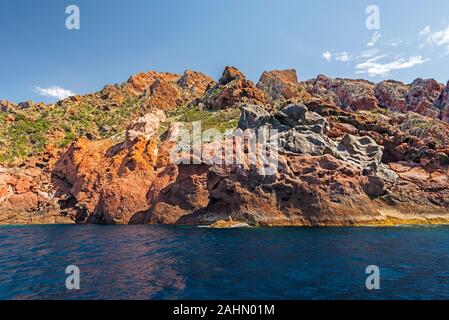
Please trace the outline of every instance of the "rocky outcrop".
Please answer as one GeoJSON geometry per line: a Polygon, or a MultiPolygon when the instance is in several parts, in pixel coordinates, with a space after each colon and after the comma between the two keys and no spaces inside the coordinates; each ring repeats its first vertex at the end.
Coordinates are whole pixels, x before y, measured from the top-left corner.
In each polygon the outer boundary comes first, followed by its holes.
{"type": "Polygon", "coordinates": [[[437,109],[441,110],[440,117],[439,117],[442,121],[447,122],[449,122],[449,80],[440,96],[434,104],[434,105],[437,109]]]}
{"type": "Polygon", "coordinates": [[[267,93],[269,97],[273,100],[287,99],[291,99],[297,97],[299,93],[299,87],[297,75],[296,70],[292,69],[287,70],[276,70],[263,73],[256,87],[267,93]]]}
{"type": "Polygon", "coordinates": [[[51,143],[40,146],[22,162],[13,162],[0,168],[0,223],[35,223],[180,224],[210,225],[215,227],[274,226],[328,226],[418,224],[449,223],[449,124],[441,120],[447,120],[449,89],[433,80],[418,79],[409,85],[390,80],[375,84],[364,80],[334,79],[323,76],[299,83],[295,70],[277,70],[263,73],[257,87],[235,68],[227,66],[218,82],[198,72],[187,71],[182,75],[153,72],[143,73],[133,76],[124,84],[107,86],[99,92],[83,96],[73,96],[49,107],[53,118],[80,119],[85,122],[101,114],[105,118],[102,126],[89,133],[67,121],[58,131],[38,117],[40,107],[34,104],[27,106],[1,102],[2,112],[1,124],[10,130],[0,132],[0,145],[7,139],[6,132],[18,135],[16,129],[21,126],[35,139],[47,134],[51,143]],[[208,127],[235,128],[232,134],[217,140],[206,140],[194,150],[179,149],[176,141],[187,136],[191,126],[185,122],[205,120],[208,127]],[[65,147],[53,138],[75,128],[78,135],[74,142],[65,147]],[[118,127],[108,118],[109,114],[119,114],[123,122],[118,127]],[[229,146],[233,148],[230,154],[223,151],[229,146]],[[255,137],[270,141],[251,140],[255,137]]]}
{"type": "Polygon", "coordinates": [[[6,100],[1,100],[0,103],[0,111],[3,112],[13,112],[14,110],[21,109],[38,108],[42,109],[46,107],[46,104],[42,102],[34,103],[33,101],[29,100],[30,101],[21,102],[17,104],[6,100]]]}
{"type": "Polygon", "coordinates": [[[102,100],[107,100],[108,104],[117,105],[122,104],[127,96],[131,96],[140,99],[147,110],[158,109],[165,110],[171,110],[181,105],[186,104],[197,98],[201,97],[209,87],[216,83],[211,78],[199,72],[186,70],[183,75],[179,75],[170,73],[163,73],[152,71],[145,73],[141,73],[131,76],[128,81],[120,85],[107,86],[100,92],[102,100]]]}
{"type": "Polygon", "coordinates": [[[438,119],[440,115],[440,110],[434,107],[434,102],[439,98],[442,93],[444,86],[431,78],[426,80],[418,78],[410,85],[409,90],[406,95],[407,107],[407,111],[412,111],[417,113],[423,115],[438,119]]]}
{"type": "Polygon", "coordinates": [[[186,70],[183,75],[178,81],[177,83],[182,89],[190,91],[194,95],[200,97],[206,92],[206,90],[217,83],[211,78],[199,72],[192,71],[186,70]]]}
{"type": "Polygon", "coordinates": [[[381,82],[377,85],[375,91],[375,95],[379,102],[379,106],[383,108],[388,109],[392,111],[404,113],[407,109],[407,104],[406,95],[409,89],[408,86],[398,81],[389,80],[381,82]]]}
{"type": "Polygon", "coordinates": [[[156,136],[158,130],[161,122],[164,122],[166,119],[165,113],[161,110],[157,109],[152,112],[145,115],[139,118],[129,125],[127,130],[125,134],[126,138],[124,145],[129,146],[134,144],[141,138],[146,141],[149,141],[152,137],[156,136]]]}
{"type": "Polygon", "coordinates": [[[253,103],[263,105],[268,103],[266,93],[256,87],[255,87],[252,81],[246,79],[244,75],[240,71],[233,67],[226,67],[218,83],[207,91],[205,97],[202,102],[209,110],[221,110],[233,107],[240,103],[253,103]]]}
{"type": "Polygon", "coordinates": [[[126,133],[126,141],[113,146],[110,140],[92,141],[81,139],[74,143],[69,148],[56,164],[53,173],[53,181],[58,187],[57,193],[68,203],[73,203],[72,207],[68,209],[74,212],[76,221],[81,222],[103,223],[114,224],[118,223],[123,224],[130,223],[139,212],[150,208],[146,198],[148,190],[155,178],[155,168],[158,157],[157,139],[156,135],[160,122],[165,120],[165,114],[160,110],[156,110],[138,119],[130,125],[126,133]]]}
{"type": "Polygon", "coordinates": [[[445,94],[445,86],[432,79],[423,79],[419,78],[408,85],[398,81],[391,80],[387,80],[377,84],[372,83],[365,80],[339,79],[334,79],[321,75],[315,79],[304,82],[308,92],[325,102],[353,111],[360,110],[372,110],[378,107],[384,108],[396,112],[413,112],[433,118],[445,121],[447,106],[446,107],[447,93],[445,94]]]}
{"type": "Polygon", "coordinates": [[[35,162],[31,161],[26,167],[20,168],[4,168],[0,167],[0,224],[43,224],[66,223],[73,223],[72,217],[61,214],[59,205],[54,195],[54,190],[50,180],[50,174],[44,169],[38,167],[35,162]]]}
{"type": "MultiPolygon", "coordinates": [[[[413,194],[421,196],[413,200],[400,191],[402,185],[412,188],[400,173],[396,173],[399,167],[391,163],[387,165],[382,162],[384,147],[379,145],[370,136],[355,136],[348,134],[337,140],[331,140],[325,136],[329,125],[322,116],[301,105],[290,105],[271,115],[256,105],[245,105],[242,109],[242,116],[239,125],[240,129],[259,129],[264,126],[281,129],[280,135],[291,134],[299,141],[296,148],[280,142],[279,149],[279,165],[277,174],[266,176],[261,175],[256,166],[246,163],[238,165],[197,165],[174,167],[162,174],[161,180],[166,181],[153,206],[147,213],[145,221],[153,223],[206,224],[222,223],[229,220],[247,223],[251,225],[358,225],[403,223],[407,221],[425,223],[443,221],[448,218],[447,203],[440,200],[437,206],[431,202],[429,192],[417,187],[413,194]],[[414,208],[429,208],[431,215],[414,213],[414,208]],[[326,148],[319,149],[316,145],[327,144],[326,148]],[[316,126],[315,132],[306,126],[316,126]]],[[[369,119],[356,118],[356,127],[368,126],[369,119]]],[[[444,184],[448,169],[445,173],[438,176],[444,184]]],[[[372,130],[376,120],[371,118],[372,130]]],[[[400,120],[407,126],[405,118],[400,120]]],[[[322,110],[325,115],[330,110],[322,110]]],[[[422,171],[433,170],[428,167],[422,171]]]]}
{"type": "Polygon", "coordinates": [[[3,112],[7,112],[12,110],[16,108],[17,108],[17,106],[16,104],[6,100],[1,100],[0,103],[0,111],[3,112]]]}
{"type": "Polygon", "coordinates": [[[316,79],[308,81],[306,83],[307,90],[314,95],[324,99],[327,103],[333,103],[346,109],[354,111],[357,110],[374,110],[378,105],[378,101],[375,95],[375,85],[369,81],[363,80],[341,79],[332,79],[322,75],[319,75],[316,79]]]}

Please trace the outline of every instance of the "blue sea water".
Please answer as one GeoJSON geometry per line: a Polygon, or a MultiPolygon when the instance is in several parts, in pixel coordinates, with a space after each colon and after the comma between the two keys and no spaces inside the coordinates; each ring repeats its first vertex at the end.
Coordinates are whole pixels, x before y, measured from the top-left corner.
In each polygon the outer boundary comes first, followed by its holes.
{"type": "Polygon", "coordinates": [[[449,227],[360,228],[258,228],[221,230],[193,227],[163,226],[102,226],[86,225],[68,226],[46,226],[0,227],[0,299],[449,299],[449,227]],[[77,265],[81,272],[81,288],[77,291],[69,291],[65,285],[67,265],[77,265]],[[366,290],[366,268],[369,264],[380,267],[380,290],[366,290]]]}

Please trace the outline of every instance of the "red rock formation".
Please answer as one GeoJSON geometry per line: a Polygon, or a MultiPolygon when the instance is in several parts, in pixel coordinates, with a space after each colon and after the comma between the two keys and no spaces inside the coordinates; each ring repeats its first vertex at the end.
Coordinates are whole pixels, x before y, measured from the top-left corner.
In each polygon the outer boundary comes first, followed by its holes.
{"type": "Polygon", "coordinates": [[[393,111],[400,112],[406,112],[407,104],[406,97],[409,87],[401,82],[391,80],[387,80],[380,83],[376,86],[375,93],[376,97],[379,102],[379,106],[393,111]]]}
{"type": "Polygon", "coordinates": [[[369,81],[363,80],[339,79],[333,79],[320,75],[314,80],[306,82],[307,89],[312,94],[324,99],[324,101],[333,103],[347,109],[355,111],[356,110],[372,110],[378,107],[378,101],[376,98],[374,93],[375,85],[369,81]]]}
{"type": "Polygon", "coordinates": [[[297,70],[292,69],[288,70],[276,70],[263,73],[256,87],[267,93],[273,100],[286,99],[291,99],[297,97],[299,94],[299,86],[296,71],[297,70]]]}
{"type": "Polygon", "coordinates": [[[201,97],[206,91],[210,87],[216,84],[213,79],[199,72],[192,71],[186,70],[181,78],[178,80],[177,84],[183,89],[188,91],[193,94],[197,97],[201,97]]]}
{"type": "Polygon", "coordinates": [[[208,109],[217,110],[227,109],[228,108],[244,102],[260,104],[267,104],[267,96],[263,91],[255,87],[252,81],[247,80],[241,72],[232,67],[226,67],[217,85],[214,86],[207,91],[204,101],[203,101],[208,109]]]}
{"type": "MultiPolygon", "coordinates": [[[[218,83],[198,72],[186,71],[183,76],[152,72],[135,75],[125,84],[106,87],[98,93],[68,98],[60,103],[69,113],[74,104],[85,102],[107,109],[120,106],[131,97],[141,105],[138,112],[147,112],[129,125],[124,136],[119,134],[102,140],[79,138],[60,155],[56,149],[29,158],[26,165],[0,169],[0,223],[52,223],[69,221],[112,224],[145,223],[237,225],[242,222],[252,225],[388,225],[402,223],[449,223],[449,124],[436,119],[448,120],[449,90],[434,80],[417,79],[409,85],[394,81],[384,81],[377,85],[364,80],[333,79],[322,76],[298,84],[294,70],[265,72],[256,86],[235,68],[227,67],[218,83]],[[202,159],[199,164],[174,164],[171,158],[175,136],[181,132],[177,123],[169,123],[161,110],[171,110],[188,104],[215,110],[241,106],[240,129],[278,129],[279,156],[275,174],[264,174],[269,166],[249,162],[247,157],[241,164],[214,164],[202,159]],[[170,128],[161,139],[161,123],[170,128]]],[[[220,150],[220,142],[202,145],[203,150],[220,150]]],[[[240,144],[246,154],[250,149],[247,142],[233,140],[232,145],[240,144]]],[[[14,112],[6,111],[5,120],[14,122],[14,112]]],[[[5,110],[19,107],[1,102],[5,110]]]]}
{"type": "Polygon", "coordinates": [[[441,110],[440,117],[441,121],[449,122],[449,80],[448,82],[442,93],[435,103],[434,102],[434,106],[440,110],[441,110]]]}
{"type": "Polygon", "coordinates": [[[308,92],[326,103],[334,104],[343,108],[354,111],[359,110],[372,110],[379,107],[402,113],[407,112],[415,112],[436,119],[447,119],[447,93],[445,93],[443,85],[432,79],[417,79],[409,85],[396,81],[390,80],[384,81],[376,85],[365,80],[337,79],[333,79],[320,75],[315,79],[304,82],[308,92]]]}
{"type": "Polygon", "coordinates": [[[58,203],[53,197],[53,187],[50,182],[49,175],[46,170],[38,168],[32,160],[25,168],[0,168],[0,224],[30,224],[34,223],[39,224],[68,223],[73,223],[72,218],[60,214],[58,203]]]}
{"type": "Polygon", "coordinates": [[[156,80],[160,79],[166,82],[175,82],[179,80],[180,76],[175,74],[169,73],[160,73],[152,71],[146,73],[141,73],[131,76],[128,81],[124,85],[123,90],[136,96],[139,96],[143,94],[148,90],[149,90],[156,80]]]}
{"type": "Polygon", "coordinates": [[[407,106],[406,110],[415,112],[419,114],[427,116],[438,119],[440,115],[440,110],[439,110],[433,106],[435,101],[440,97],[445,86],[432,79],[424,80],[419,78],[414,81],[410,86],[410,88],[406,95],[407,106]]]}
{"type": "Polygon", "coordinates": [[[130,222],[135,219],[134,215],[149,208],[149,204],[146,199],[147,192],[155,177],[154,167],[157,160],[156,134],[160,122],[165,120],[164,114],[160,111],[155,111],[139,119],[129,126],[124,143],[113,146],[110,140],[91,141],[80,139],[69,147],[67,151],[56,164],[53,174],[54,183],[58,186],[58,194],[65,194],[67,199],[73,198],[76,203],[76,220],[81,221],[86,221],[98,223],[121,224],[130,222]]]}

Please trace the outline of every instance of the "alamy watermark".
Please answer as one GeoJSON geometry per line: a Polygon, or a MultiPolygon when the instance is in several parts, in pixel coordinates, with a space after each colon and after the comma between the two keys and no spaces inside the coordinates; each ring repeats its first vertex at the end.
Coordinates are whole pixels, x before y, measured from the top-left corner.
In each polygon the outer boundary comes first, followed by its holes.
{"type": "Polygon", "coordinates": [[[68,15],[65,22],[65,25],[68,30],[79,30],[81,26],[80,8],[76,5],[70,5],[66,7],[65,13],[68,15]]]}
{"type": "Polygon", "coordinates": [[[370,274],[369,275],[366,280],[365,284],[367,289],[370,290],[380,290],[380,268],[375,265],[371,265],[366,268],[366,274],[370,274]]]}
{"type": "Polygon", "coordinates": [[[256,167],[260,175],[275,175],[278,171],[278,158],[279,154],[278,141],[278,130],[266,127],[262,127],[257,129],[235,130],[226,130],[224,133],[219,130],[214,128],[202,131],[202,125],[201,121],[193,122],[188,125],[183,123],[179,124],[178,133],[171,139],[176,142],[176,146],[171,150],[171,162],[175,164],[199,164],[203,163],[209,165],[239,165],[256,167]]]}
{"type": "Polygon", "coordinates": [[[80,270],[78,266],[74,265],[70,265],[66,267],[65,273],[69,275],[66,279],[65,285],[68,290],[80,290],[80,270]]]}
{"type": "Polygon", "coordinates": [[[380,30],[381,25],[380,14],[380,8],[376,5],[369,5],[368,7],[367,5],[365,12],[368,16],[365,21],[365,25],[368,30],[380,30]]]}

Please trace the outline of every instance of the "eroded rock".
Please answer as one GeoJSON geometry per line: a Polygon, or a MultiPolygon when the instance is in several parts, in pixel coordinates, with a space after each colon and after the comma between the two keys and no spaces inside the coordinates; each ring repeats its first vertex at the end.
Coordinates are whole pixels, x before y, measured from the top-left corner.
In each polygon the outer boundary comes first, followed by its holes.
{"type": "Polygon", "coordinates": [[[273,100],[286,99],[291,99],[297,97],[299,92],[299,87],[297,75],[296,70],[292,69],[287,70],[276,70],[263,73],[256,87],[267,93],[269,97],[273,100]]]}

